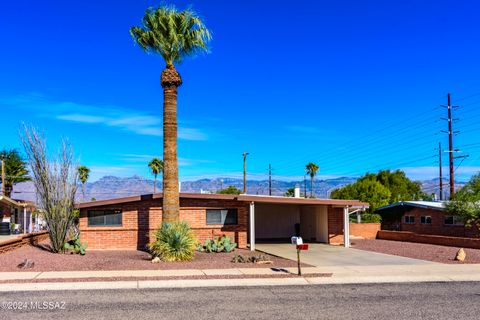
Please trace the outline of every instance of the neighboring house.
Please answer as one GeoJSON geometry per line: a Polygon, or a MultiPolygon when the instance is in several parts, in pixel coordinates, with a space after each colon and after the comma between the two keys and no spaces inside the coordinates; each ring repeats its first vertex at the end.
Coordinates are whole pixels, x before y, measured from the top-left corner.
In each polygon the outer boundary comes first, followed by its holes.
{"type": "MultiPolygon", "coordinates": [[[[366,208],[369,204],[354,200],[309,199],[266,196],[181,193],[180,198],[180,219],[188,222],[200,241],[223,235],[232,237],[240,248],[246,248],[248,243],[253,251],[255,247],[255,241],[290,241],[290,237],[298,233],[306,240],[350,246],[348,232],[344,235],[344,229],[349,230],[348,215],[351,208],[366,208]]],[[[154,235],[162,220],[162,193],[83,203],[79,204],[81,240],[92,249],[144,249],[146,244],[155,240],[154,235]]]]}
{"type": "Polygon", "coordinates": [[[449,214],[445,210],[445,202],[423,201],[403,201],[378,208],[376,212],[382,216],[382,230],[408,231],[421,234],[449,236],[462,237],[478,237],[478,230],[475,228],[465,227],[463,223],[459,217],[449,214]]]}
{"type": "Polygon", "coordinates": [[[15,200],[5,196],[0,195],[0,222],[4,223],[15,224],[14,230],[9,230],[13,233],[29,233],[35,231],[37,231],[41,229],[39,218],[35,218],[34,214],[36,207],[32,202],[20,200],[15,200]]]}

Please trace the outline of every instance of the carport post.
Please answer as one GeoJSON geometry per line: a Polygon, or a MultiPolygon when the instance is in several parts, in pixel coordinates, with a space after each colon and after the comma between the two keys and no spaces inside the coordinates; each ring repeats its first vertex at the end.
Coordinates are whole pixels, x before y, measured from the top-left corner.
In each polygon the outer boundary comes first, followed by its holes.
{"type": "Polygon", "coordinates": [[[349,210],[348,206],[344,206],[344,247],[349,248],[350,246],[349,227],[349,210]]]}
{"type": "Polygon", "coordinates": [[[254,202],[250,202],[249,218],[250,222],[250,251],[255,251],[255,207],[254,202]]]}
{"type": "Polygon", "coordinates": [[[27,228],[26,230],[27,224],[27,220],[26,222],[27,214],[27,210],[25,205],[23,208],[23,233],[26,234],[27,232],[27,228]]]}

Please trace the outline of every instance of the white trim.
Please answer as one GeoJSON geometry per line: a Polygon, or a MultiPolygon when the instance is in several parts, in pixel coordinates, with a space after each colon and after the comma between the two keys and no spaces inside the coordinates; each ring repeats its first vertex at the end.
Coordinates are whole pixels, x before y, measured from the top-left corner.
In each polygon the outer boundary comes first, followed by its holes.
{"type": "Polygon", "coordinates": [[[27,213],[26,206],[24,206],[23,209],[23,233],[26,234],[27,232],[27,213]]]}
{"type": "Polygon", "coordinates": [[[255,207],[254,202],[250,202],[249,218],[250,224],[250,251],[255,251],[255,207]]]}
{"type": "Polygon", "coordinates": [[[349,208],[348,206],[344,206],[343,210],[344,216],[344,247],[349,249],[350,245],[349,226],[349,208]]]}

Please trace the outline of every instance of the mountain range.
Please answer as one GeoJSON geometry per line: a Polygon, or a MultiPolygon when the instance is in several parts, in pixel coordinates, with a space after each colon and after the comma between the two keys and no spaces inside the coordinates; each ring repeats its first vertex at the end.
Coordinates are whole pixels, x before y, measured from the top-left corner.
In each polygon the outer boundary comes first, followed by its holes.
{"type": "MultiPolygon", "coordinates": [[[[153,191],[153,180],[144,178],[139,176],[125,177],[105,176],[97,181],[86,183],[86,188],[85,197],[83,197],[80,186],[79,189],[77,199],[79,201],[95,199],[100,200],[152,193],[153,191]]],[[[185,181],[181,183],[181,191],[192,193],[214,193],[223,188],[230,186],[234,186],[243,191],[243,179],[221,178],[216,179],[202,179],[194,181],[185,181]]],[[[354,182],[358,179],[354,177],[341,177],[339,178],[320,180],[315,180],[314,184],[315,196],[319,198],[329,198],[331,192],[335,189],[354,182]]],[[[35,190],[32,182],[25,182],[15,185],[12,196],[12,198],[26,200],[35,201],[35,190]]],[[[302,195],[305,188],[305,181],[292,181],[272,180],[272,195],[279,196],[283,195],[288,189],[299,185],[302,195]]],[[[269,180],[247,180],[247,194],[269,195],[269,180]]],[[[429,194],[438,192],[438,187],[439,183],[438,179],[420,181],[423,191],[429,194]]],[[[448,198],[448,181],[444,179],[444,198],[448,198]]],[[[307,179],[306,184],[307,194],[310,194],[310,181],[307,179]]],[[[161,192],[161,181],[157,181],[157,190],[161,192]]],[[[462,187],[465,183],[456,183],[456,188],[462,187]]]]}

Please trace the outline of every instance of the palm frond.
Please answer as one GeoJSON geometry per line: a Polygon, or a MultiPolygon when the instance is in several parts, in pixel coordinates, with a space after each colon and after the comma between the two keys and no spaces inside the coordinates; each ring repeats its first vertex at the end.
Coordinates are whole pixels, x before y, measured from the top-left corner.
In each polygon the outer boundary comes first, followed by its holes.
{"type": "Polygon", "coordinates": [[[156,175],[162,172],[163,170],[164,164],[162,160],[156,157],[150,161],[148,165],[152,173],[152,174],[156,175]]]}
{"type": "Polygon", "coordinates": [[[180,62],[186,57],[195,55],[202,52],[208,52],[208,43],[211,39],[211,34],[197,14],[191,9],[179,11],[173,6],[160,6],[160,7],[147,9],[143,18],[141,26],[135,26],[130,28],[130,33],[135,42],[145,51],[159,54],[163,57],[167,65],[180,62]]]}

